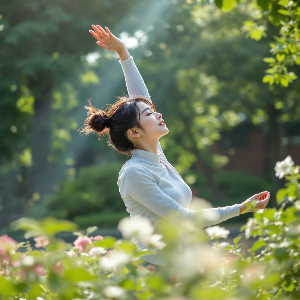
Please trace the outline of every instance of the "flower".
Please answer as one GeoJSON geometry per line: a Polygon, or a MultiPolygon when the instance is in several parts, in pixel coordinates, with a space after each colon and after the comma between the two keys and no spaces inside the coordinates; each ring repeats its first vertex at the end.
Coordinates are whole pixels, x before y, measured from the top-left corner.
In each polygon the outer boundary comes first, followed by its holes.
{"type": "Polygon", "coordinates": [[[173,264],[169,270],[170,274],[172,274],[180,269],[180,276],[185,279],[191,278],[197,274],[205,272],[213,273],[218,271],[220,266],[222,257],[220,252],[212,249],[212,247],[206,244],[199,244],[195,245],[192,245],[184,249],[173,262],[173,264]]]}
{"type": "Polygon", "coordinates": [[[45,247],[49,244],[49,240],[47,236],[42,236],[34,238],[35,243],[36,242],[35,246],[36,248],[45,247]]]}
{"type": "Polygon", "coordinates": [[[230,232],[230,231],[224,228],[217,225],[218,226],[215,226],[209,227],[205,229],[206,233],[207,233],[211,240],[216,239],[223,238],[227,238],[230,232]]]}
{"type": "Polygon", "coordinates": [[[293,165],[294,165],[294,163],[290,156],[287,156],[284,161],[278,162],[276,163],[275,168],[275,176],[282,178],[286,175],[290,173],[293,165]]]}
{"type": "Polygon", "coordinates": [[[71,250],[70,249],[67,253],[68,256],[71,257],[77,257],[78,255],[75,251],[71,250]]]}
{"type": "Polygon", "coordinates": [[[64,269],[63,265],[61,260],[59,260],[59,262],[58,260],[54,266],[53,265],[53,270],[60,275],[63,273],[64,269]]]}
{"type": "Polygon", "coordinates": [[[118,298],[122,297],[125,293],[125,289],[121,287],[117,286],[108,286],[103,289],[103,294],[104,292],[105,296],[112,298],[118,298]]]}
{"type": "Polygon", "coordinates": [[[94,237],[91,237],[93,241],[103,240],[104,237],[100,235],[98,235],[94,237]]]}
{"type": "Polygon", "coordinates": [[[125,264],[126,264],[131,261],[131,256],[128,254],[122,251],[116,250],[109,252],[109,256],[101,257],[99,261],[99,266],[104,269],[107,270],[112,270],[125,264]]]}
{"type": "Polygon", "coordinates": [[[138,215],[131,218],[129,217],[124,218],[120,221],[118,225],[118,230],[123,234],[121,235],[125,238],[130,238],[134,237],[141,241],[143,241],[143,243],[147,243],[151,237],[153,233],[154,229],[149,219],[138,215]]]}
{"type": "Polygon", "coordinates": [[[248,240],[249,239],[252,232],[256,223],[256,219],[254,218],[250,218],[247,223],[247,226],[245,232],[245,236],[248,240]]]}
{"type": "Polygon", "coordinates": [[[2,236],[0,236],[0,259],[9,262],[10,258],[9,259],[9,255],[15,253],[15,251],[17,248],[17,242],[6,234],[2,236]]]}
{"type": "Polygon", "coordinates": [[[81,252],[82,252],[86,250],[89,250],[89,245],[92,244],[92,239],[88,237],[78,237],[73,243],[80,253],[81,252]]]}
{"type": "Polygon", "coordinates": [[[222,249],[230,245],[228,242],[223,242],[219,244],[219,247],[222,249]]]}
{"type": "Polygon", "coordinates": [[[94,257],[101,256],[99,255],[104,254],[108,251],[104,250],[106,249],[102,247],[95,247],[91,249],[89,253],[90,255],[90,256],[94,257]]]}
{"type": "Polygon", "coordinates": [[[162,239],[162,235],[160,234],[155,234],[150,237],[149,244],[150,244],[155,247],[159,249],[163,249],[166,245],[161,239],[162,239]]]}

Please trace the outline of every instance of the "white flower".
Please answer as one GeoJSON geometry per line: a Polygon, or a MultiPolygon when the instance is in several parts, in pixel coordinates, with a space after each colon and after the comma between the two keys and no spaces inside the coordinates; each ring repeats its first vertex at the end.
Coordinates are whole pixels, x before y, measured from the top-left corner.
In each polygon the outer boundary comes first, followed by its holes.
{"type": "Polygon", "coordinates": [[[263,219],[263,224],[264,226],[268,226],[270,224],[270,220],[265,217],[263,219]]]}
{"type": "Polygon", "coordinates": [[[191,278],[195,275],[200,273],[207,272],[218,272],[220,266],[221,260],[221,255],[219,251],[213,250],[211,246],[203,244],[194,245],[187,247],[178,255],[178,257],[173,260],[173,266],[169,269],[170,273],[177,272],[180,270],[180,276],[186,279],[191,278]]]}
{"type": "Polygon", "coordinates": [[[280,162],[277,162],[275,166],[275,172],[277,173],[274,175],[280,178],[284,178],[283,177],[291,172],[291,169],[294,164],[294,163],[290,156],[287,156],[286,159],[280,162]]]}
{"type": "Polygon", "coordinates": [[[245,232],[245,236],[248,240],[249,239],[252,232],[256,223],[256,219],[254,218],[250,218],[247,223],[247,226],[245,232]]]}
{"type": "Polygon", "coordinates": [[[132,238],[134,237],[141,241],[143,241],[147,242],[150,238],[153,233],[154,229],[149,219],[139,215],[132,217],[132,219],[129,217],[124,218],[120,221],[118,225],[118,230],[123,234],[121,235],[125,238],[132,238]]]}
{"type": "Polygon", "coordinates": [[[99,261],[99,266],[104,269],[107,270],[113,270],[113,269],[121,266],[131,261],[131,256],[128,254],[122,251],[115,250],[111,252],[110,252],[109,256],[101,257],[99,261]]]}
{"type": "Polygon", "coordinates": [[[163,249],[166,245],[161,239],[162,239],[162,235],[160,234],[155,234],[153,235],[152,235],[149,241],[149,245],[150,244],[155,247],[159,249],[163,249]]]}
{"type": "Polygon", "coordinates": [[[211,240],[216,239],[223,238],[227,238],[230,232],[230,231],[224,228],[217,225],[218,226],[215,226],[209,227],[205,229],[206,233],[207,233],[211,240]]]}
{"type": "Polygon", "coordinates": [[[26,256],[26,257],[22,259],[22,265],[28,267],[29,267],[33,266],[35,262],[33,257],[31,256],[26,256]]]}
{"type": "Polygon", "coordinates": [[[105,296],[112,298],[118,298],[122,297],[125,293],[125,289],[121,287],[117,286],[108,286],[103,289],[103,294],[104,292],[105,296]]]}
{"type": "Polygon", "coordinates": [[[219,244],[219,247],[222,249],[230,245],[228,242],[223,242],[219,244]]]}
{"type": "Polygon", "coordinates": [[[89,255],[93,257],[96,257],[102,255],[100,254],[105,254],[107,251],[106,252],[105,248],[101,247],[96,247],[92,248],[89,252],[89,255]]]}
{"type": "Polygon", "coordinates": [[[70,249],[67,253],[68,256],[73,257],[77,257],[78,255],[75,251],[71,250],[70,249]]]}
{"type": "Polygon", "coordinates": [[[294,174],[298,174],[299,172],[299,168],[300,170],[299,166],[296,166],[294,170],[294,174]]]}
{"type": "Polygon", "coordinates": [[[43,298],[39,297],[38,296],[36,300],[45,300],[43,298]]]}

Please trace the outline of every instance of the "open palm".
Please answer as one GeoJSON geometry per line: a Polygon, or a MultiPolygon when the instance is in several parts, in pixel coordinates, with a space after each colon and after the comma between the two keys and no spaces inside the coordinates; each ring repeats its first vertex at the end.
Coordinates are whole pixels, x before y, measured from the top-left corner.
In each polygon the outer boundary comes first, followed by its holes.
{"type": "Polygon", "coordinates": [[[114,36],[111,32],[108,27],[105,27],[106,31],[99,25],[91,25],[94,30],[89,30],[89,31],[97,40],[97,44],[101,47],[107,50],[110,50],[118,52],[118,53],[124,49],[124,43],[118,38],[114,36]]]}

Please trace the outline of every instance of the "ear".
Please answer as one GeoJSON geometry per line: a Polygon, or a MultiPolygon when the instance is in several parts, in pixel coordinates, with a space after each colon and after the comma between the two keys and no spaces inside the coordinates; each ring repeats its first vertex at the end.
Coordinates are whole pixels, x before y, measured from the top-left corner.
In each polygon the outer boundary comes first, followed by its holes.
{"type": "Polygon", "coordinates": [[[140,136],[139,129],[135,128],[132,128],[127,130],[128,137],[137,138],[141,137],[140,136]]]}

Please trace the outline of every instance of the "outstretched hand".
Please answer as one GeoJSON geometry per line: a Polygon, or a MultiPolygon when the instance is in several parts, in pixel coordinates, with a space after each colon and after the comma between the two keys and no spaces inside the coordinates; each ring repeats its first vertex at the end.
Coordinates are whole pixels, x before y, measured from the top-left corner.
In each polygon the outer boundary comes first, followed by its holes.
{"type": "Polygon", "coordinates": [[[249,204],[251,204],[255,199],[256,203],[255,208],[258,209],[264,209],[267,205],[269,201],[270,197],[270,193],[267,191],[265,191],[254,195],[239,205],[240,209],[240,213],[247,209],[246,203],[249,204]]]}
{"type": "Polygon", "coordinates": [[[124,43],[118,38],[114,36],[111,32],[108,27],[105,27],[106,31],[99,25],[91,25],[94,30],[89,30],[89,31],[97,40],[97,44],[101,47],[107,50],[117,51],[115,52],[120,53],[124,51],[125,47],[124,43]]]}

